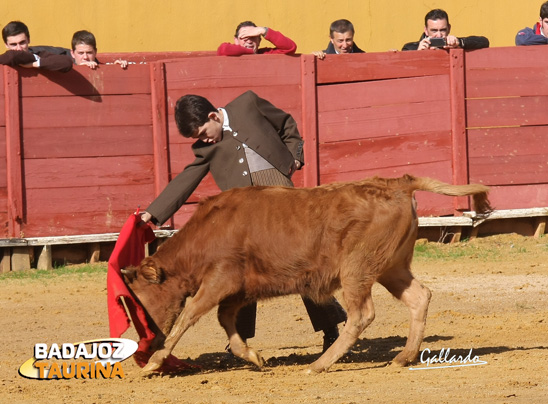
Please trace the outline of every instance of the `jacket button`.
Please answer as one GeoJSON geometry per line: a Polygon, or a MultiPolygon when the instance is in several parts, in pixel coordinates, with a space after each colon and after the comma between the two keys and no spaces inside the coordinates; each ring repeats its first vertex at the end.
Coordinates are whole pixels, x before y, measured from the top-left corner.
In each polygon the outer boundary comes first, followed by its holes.
{"type": "Polygon", "coordinates": [[[245,176],[249,175],[248,174],[248,172],[247,171],[243,171],[242,175],[245,176]]]}
{"type": "Polygon", "coordinates": [[[236,137],[238,134],[238,132],[233,132],[233,136],[236,137]]]}
{"type": "Polygon", "coordinates": [[[242,147],[238,145],[236,148],[236,150],[240,150],[241,148],[242,147]]]}
{"type": "Polygon", "coordinates": [[[242,158],[241,158],[238,160],[240,164],[244,163],[244,159],[242,158]]]}

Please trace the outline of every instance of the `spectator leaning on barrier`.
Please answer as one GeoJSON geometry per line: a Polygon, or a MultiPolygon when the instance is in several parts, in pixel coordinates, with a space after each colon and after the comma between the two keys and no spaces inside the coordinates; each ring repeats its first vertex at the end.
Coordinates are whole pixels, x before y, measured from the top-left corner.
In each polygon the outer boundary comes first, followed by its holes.
{"type": "MultiPolygon", "coordinates": [[[[176,176],[142,214],[143,221],[161,224],[170,218],[183,204],[209,171],[221,190],[249,186],[280,186],[293,187],[292,174],[304,164],[303,141],[298,131],[297,125],[292,116],[251,91],[247,91],[222,108],[215,108],[206,98],[195,95],[185,95],[178,100],[175,106],[175,120],[180,133],[185,137],[195,139],[192,149],[196,159],[176,176]]],[[[337,324],[346,321],[346,312],[334,298],[323,304],[317,304],[309,299],[303,298],[307,310],[315,331],[324,331],[324,351],[332,344],[339,334],[337,324]]],[[[255,336],[256,302],[240,309],[236,324],[239,333],[244,341],[255,336]]]]}
{"type": "Polygon", "coordinates": [[[248,54],[285,54],[292,55],[296,53],[297,45],[293,41],[279,32],[267,27],[257,27],[252,21],[246,21],[239,24],[236,29],[233,44],[227,42],[220,45],[217,50],[217,55],[224,56],[238,56],[248,54]],[[274,48],[267,47],[259,48],[262,36],[274,45],[274,48]]]}
{"type": "Polygon", "coordinates": [[[540,15],[539,22],[536,23],[533,28],[526,27],[518,32],[515,38],[515,43],[517,46],[536,45],[543,45],[548,44],[548,1],[542,4],[540,10],[540,15]]]}
{"type": "MultiPolygon", "coordinates": [[[[72,38],[71,47],[72,45],[71,55],[76,65],[84,65],[89,67],[92,69],[96,69],[100,63],[97,59],[97,49],[95,36],[90,31],[82,30],[74,33],[72,38]]],[[[118,59],[113,64],[119,64],[123,69],[127,68],[128,63],[126,60],[118,59]]]]}
{"type": "Polygon", "coordinates": [[[359,53],[366,53],[356,45],[353,38],[355,33],[354,26],[349,20],[344,19],[340,19],[333,22],[330,27],[330,41],[327,48],[322,51],[316,51],[312,53],[320,59],[324,59],[327,54],[336,54],[359,53]]]}
{"type": "Polygon", "coordinates": [[[30,40],[30,36],[28,28],[25,24],[19,21],[12,21],[5,26],[2,30],[2,37],[8,51],[0,56],[0,64],[12,66],[12,67],[19,66],[30,68],[41,68],[39,69],[67,72],[72,69],[72,61],[70,56],[66,54],[56,54],[51,52],[52,49],[61,50],[64,48],[42,47],[29,48],[30,40]]]}
{"type": "Polygon", "coordinates": [[[438,9],[434,9],[427,13],[425,17],[425,24],[424,31],[419,41],[405,44],[402,49],[403,51],[412,50],[439,49],[437,48],[450,49],[454,49],[458,48],[467,49],[479,49],[489,47],[489,41],[486,37],[480,36],[456,37],[450,34],[451,27],[448,15],[444,10],[438,9]],[[432,43],[439,39],[443,39],[442,44],[432,43]]]}

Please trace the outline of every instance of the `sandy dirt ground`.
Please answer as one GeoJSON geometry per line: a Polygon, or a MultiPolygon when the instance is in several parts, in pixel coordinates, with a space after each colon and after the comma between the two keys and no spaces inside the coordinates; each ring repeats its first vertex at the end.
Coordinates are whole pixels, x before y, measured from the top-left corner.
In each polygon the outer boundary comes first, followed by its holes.
{"type": "MultiPolygon", "coordinates": [[[[307,366],[317,358],[321,350],[322,336],[313,332],[300,298],[293,295],[259,303],[257,336],[249,343],[261,352],[267,364],[260,372],[251,364],[225,360],[226,338],[212,311],[182,338],[174,352],[178,357],[201,366],[201,370],[169,376],[141,377],[140,370],[132,358],[122,362],[125,378],[106,379],[33,380],[21,377],[17,370],[32,354],[35,343],[59,344],[108,337],[108,323],[106,302],[106,273],[58,276],[50,278],[0,280],[0,327],[6,337],[0,355],[0,403],[58,402],[64,403],[347,403],[545,403],[548,399],[548,237],[536,239],[512,235],[498,235],[452,245],[440,245],[433,257],[416,255],[412,271],[433,293],[422,350],[430,349],[422,358],[431,358],[442,350],[465,356],[470,352],[486,365],[425,369],[426,363],[419,363],[409,368],[397,367],[389,363],[403,347],[407,336],[409,321],[407,309],[378,284],[373,288],[376,318],[349,353],[325,374],[306,375],[307,366]]],[[[135,339],[136,333],[131,329],[123,336],[135,339]]]]}

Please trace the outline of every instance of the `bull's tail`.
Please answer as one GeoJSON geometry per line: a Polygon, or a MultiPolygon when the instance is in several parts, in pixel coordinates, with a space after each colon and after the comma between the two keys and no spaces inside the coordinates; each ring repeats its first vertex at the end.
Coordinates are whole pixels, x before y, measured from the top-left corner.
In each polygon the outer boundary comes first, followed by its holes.
{"type": "Polygon", "coordinates": [[[473,197],[475,210],[479,214],[490,214],[493,210],[488,199],[489,187],[481,184],[453,185],[442,182],[431,178],[406,176],[408,180],[410,180],[411,191],[420,190],[427,191],[450,196],[465,196],[472,195],[473,197]]]}

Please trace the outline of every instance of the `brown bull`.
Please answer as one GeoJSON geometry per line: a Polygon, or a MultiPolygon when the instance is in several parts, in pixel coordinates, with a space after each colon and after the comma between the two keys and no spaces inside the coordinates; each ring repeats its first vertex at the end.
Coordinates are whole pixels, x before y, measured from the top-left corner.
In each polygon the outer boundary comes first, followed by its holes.
{"type": "Polygon", "coordinates": [[[414,191],[420,190],[455,196],[474,195],[475,207],[479,214],[492,211],[487,198],[488,187],[481,185],[451,185],[427,178],[415,178],[407,175],[396,179],[373,178],[354,182],[330,184],[313,188],[254,187],[232,189],[204,200],[186,225],[152,256],[144,259],[139,267],[125,270],[126,281],[159,329],[155,343],[156,351],[143,370],[147,372],[157,370],[187,329],[218,304],[218,319],[228,336],[232,353],[259,366],[264,365],[260,355],[244,343],[236,331],[235,320],[239,309],[252,301],[290,294],[301,294],[321,303],[341,287],[349,318],[339,338],[309,369],[314,372],[325,371],[349,350],[364,330],[374,320],[374,310],[371,294],[373,283],[378,282],[409,308],[411,317],[409,336],[404,349],[394,359],[395,364],[406,365],[416,360],[422,341],[431,291],[413,278],[410,268],[418,227],[418,221],[415,209],[414,191]]]}

